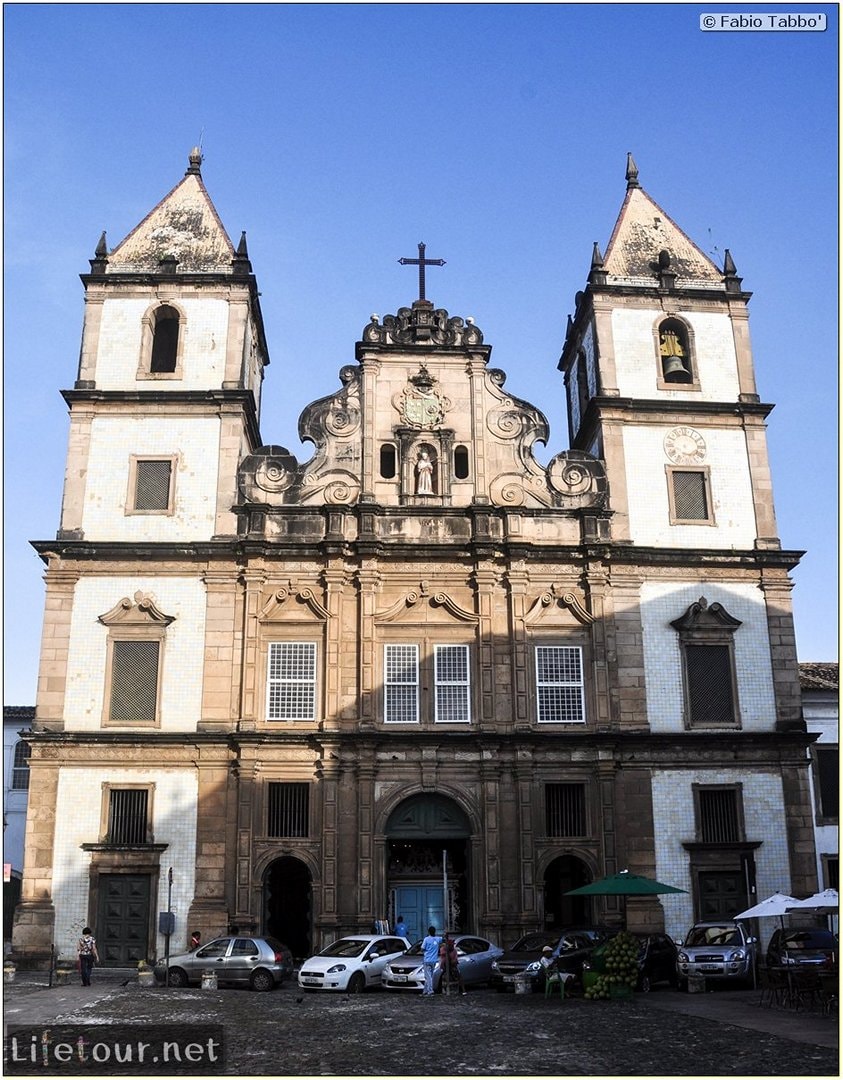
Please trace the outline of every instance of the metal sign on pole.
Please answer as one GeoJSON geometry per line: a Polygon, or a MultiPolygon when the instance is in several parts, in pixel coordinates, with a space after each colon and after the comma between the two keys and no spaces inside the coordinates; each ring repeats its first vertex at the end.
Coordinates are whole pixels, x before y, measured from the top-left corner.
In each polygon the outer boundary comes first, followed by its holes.
{"type": "Polygon", "coordinates": [[[442,857],[443,861],[443,938],[445,942],[443,971],[441,977],[443,981],[442,986],[444,994],[449,994],[451,977],[450,964],[450,951],[447,945],[447,935],[449,928],[448,882],[447,865],[447,849],[443,849],[442,857]]]}
{"type": "Polygon", "coordinates": [[[170,936],[172,929],[172,896],[173,874],[173,868],[169,866],[168,875],[168,904],[167,908],[168,920],[167,932],[165,936],[165,986],[169,988],[169,969],[170,947],[170,936]]]}

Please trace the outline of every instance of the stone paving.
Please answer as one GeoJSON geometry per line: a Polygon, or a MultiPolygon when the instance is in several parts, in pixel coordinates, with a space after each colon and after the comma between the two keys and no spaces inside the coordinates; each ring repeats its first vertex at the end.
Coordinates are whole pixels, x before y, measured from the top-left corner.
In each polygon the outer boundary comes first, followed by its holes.
{"type": "Polygon", "coordinates": [[[302,994],[292,982],[266,995],[238,989],[139,989],[132,973],[96,972],[94,986],[44,989],[44,976],[22,975],[5,991],[5,1024],[37,1025],[59,1020],[66,1024],[223,1024],[226,1047],[225,1075],[489,1075],[838,1076],[837,1017],[760,1008],[754,991],[726,991],[694,996],[664,989],[626,1001],[594,1002],[477,990],[465,996],[431,998],[381,991],[360,995],[302,994]]]}

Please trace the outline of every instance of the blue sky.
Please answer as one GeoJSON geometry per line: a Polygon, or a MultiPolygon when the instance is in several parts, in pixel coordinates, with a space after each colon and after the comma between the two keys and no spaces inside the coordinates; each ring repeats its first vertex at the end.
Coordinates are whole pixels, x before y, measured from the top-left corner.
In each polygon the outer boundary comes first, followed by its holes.
{"type": "Polygon", "coordinates": [[[83,291],[79,281],[103,228],[115,246],[183,175],[190,148],[203,137],[205,183],[232,238],[245,229],[261,295],[270,351],[261,424],[263,439],[308,458],[297,437],[297,416],[307,403],[334,390],[371,313],[390,313],[415,298],[415,271],[397,265],[422,240],[447,266],[428,271],[428,297],[454,314],[476,318],[513,393],[539,405],[549,418],[552,436],[543,460],[567,446],[563,388],[556,367],[574,295],[584,284],[595,239],[604,250],[624,195],[625,155],[634,152],[644,188],[718,262],[729,247],[748,290],[758,385],[762,400],[776,403],[768,431],[780,536],[785,547],[808,551],[793,579],[799,659],[835,659],[837,624],[837,9],[824,4],[87,5],[5,5],[5,701],[34,703],[43,603],[42,566],[27,541],[54,537],[59,521],[68,424],[59,390],[74,385],[80,343],[83,291]],[[760,11],[824,11],[830,22],[826,33],[703,33],[700,13],[753,9],[760,11]]]}

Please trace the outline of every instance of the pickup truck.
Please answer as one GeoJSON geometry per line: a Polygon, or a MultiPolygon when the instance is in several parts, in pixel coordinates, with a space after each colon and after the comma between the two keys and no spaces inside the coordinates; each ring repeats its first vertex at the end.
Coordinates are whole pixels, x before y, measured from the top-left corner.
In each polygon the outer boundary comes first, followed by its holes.
{"type": "Polygon", "coordinates": [[[757,941],[747,931],[741,923],[725,920],[714,922],[698,922],[692,926],[683,942],[678,942],[677,967],[680,989],[687,989],[689,977],[722,980],[727,979],[738,984],[751,984],[757,941]]]}

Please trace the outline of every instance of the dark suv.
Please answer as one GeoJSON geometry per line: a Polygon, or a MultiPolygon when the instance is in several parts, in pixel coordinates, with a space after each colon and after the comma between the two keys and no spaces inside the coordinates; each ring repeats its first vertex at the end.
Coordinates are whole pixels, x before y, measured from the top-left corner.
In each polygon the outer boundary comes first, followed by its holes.
{"type": "Polygon", "coordinates": [[[838,949],[837,941],[832,933],[826,929],[816,928],[789,928],[775,930],[769,944],[766,958],[768,967],[782,967],[795,965],[816,967],[831,963],[838,949]]]}
{"type": "Polygon", "coordinates": [[[607,927],[575,927],[564,930],[539,931],[526,934],[492,964],[492,973],[488,984],[500,990],[513,989],[517,980],[525,975],[532,982],[534,990],[543,988],[545,971],[541,962],[545,945],[552,949],[551,959],[556,960],[555,969],[572,973],[579,978],[582,973],[583,963],[597,946],[617,932],[607,927]]]}

